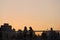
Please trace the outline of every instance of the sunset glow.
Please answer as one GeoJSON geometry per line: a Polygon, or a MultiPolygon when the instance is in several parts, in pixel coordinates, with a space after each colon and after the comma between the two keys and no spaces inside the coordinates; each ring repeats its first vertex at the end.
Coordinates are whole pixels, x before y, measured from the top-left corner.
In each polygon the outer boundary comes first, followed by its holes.
{"type": "Polygon", "coordinates": [[[10,23],[8,24],[12,25],[12,27],[16,29],[16,30],[21,29],[23,30],[25,25],[26,27],[27,25],[28,30],[31,25],[33,29],[36,30],[47,30],[48,29],[49,30],[52,26],[53,28],[54,29],[59,30],[60,28],[60,0],[0,0],[0,25],[2,25],[4,23],[10,23]]]}

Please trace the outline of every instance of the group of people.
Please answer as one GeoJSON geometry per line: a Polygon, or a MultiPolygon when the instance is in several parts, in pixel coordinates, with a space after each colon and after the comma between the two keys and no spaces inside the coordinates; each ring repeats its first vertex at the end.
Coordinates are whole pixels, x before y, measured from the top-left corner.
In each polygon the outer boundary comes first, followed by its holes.
{"type": "Polygon", "coordinates": [[[60,33],[58,31],[54,31],[52,27],[50,31],[43,31],[41,35],[36,35],[34,29],[33,31],[32,26],[31,28],[30,26],[28,31],[26,26],[25,26],[23,31],[19,29],[18,31],[14,31],[16,30],[11,28],[13,27],[7,23],[4,23],[4,25],[1,25],[0,28],[0,40],[60,40],[60,33]]]}

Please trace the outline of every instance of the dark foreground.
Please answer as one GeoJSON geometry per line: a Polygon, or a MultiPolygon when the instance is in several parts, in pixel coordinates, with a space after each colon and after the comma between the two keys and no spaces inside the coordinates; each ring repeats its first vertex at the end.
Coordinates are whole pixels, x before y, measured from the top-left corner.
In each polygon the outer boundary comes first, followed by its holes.
{"type": "Polygon", "coordinates": [[[4,23],[4,25],[1,25],[0,30],[0,40],[60,40],[60,35],[59,31],[54,31],[51,27],[51,30],[47,31],[42,31],[42,34],[37,36],[35,33],[35,31],[31,28],[33,27],[29,27],[29,29],[28,31],[26,26],[25,26],[23,31],[19,29],[18,31],[15,31],[14,27],[12,30],[12,26],[7,23],[4,23]]]}

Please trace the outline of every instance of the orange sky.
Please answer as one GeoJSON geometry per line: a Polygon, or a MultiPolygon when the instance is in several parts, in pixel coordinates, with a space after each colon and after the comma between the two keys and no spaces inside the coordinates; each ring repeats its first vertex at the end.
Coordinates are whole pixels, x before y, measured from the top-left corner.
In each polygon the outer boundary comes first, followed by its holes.
{"type": "Polygon", "coordinates": [[[31,27],[35,30],[45,30],[51,28],[49,27],[53,27],[55,29],[60,29],[60,0],[0,0],[0,25],[6,22],[12,25],[14,29],[15,27],[16,30],[21,29],[23,30],[24,26],[28,26],[26,27],[33,26],[31,27]]]}

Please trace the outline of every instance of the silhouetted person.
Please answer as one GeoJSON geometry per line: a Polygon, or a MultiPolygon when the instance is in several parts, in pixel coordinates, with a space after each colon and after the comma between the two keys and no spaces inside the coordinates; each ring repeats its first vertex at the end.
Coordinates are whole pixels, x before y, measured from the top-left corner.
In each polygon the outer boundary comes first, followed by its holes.
{"type": "Polygon", "coordinates": [[[2,40],[2,32],[0,27],[0,40],[2,40]]]}
{"type": "Polygon", "coordinates": [[[26,40],[28,31],[26,26],[25,25],[23,33],[24,37],[24,40],[26,40]]]}
{"type": "Polygon", "coordinates": [[[17,33],[17,35],[16,40],[22,40],[23,39],[23,35],[22,30],[18,30],[17,33]]]}
{"type": "Polygon", "coordinates": [[[2,40],[11,40],[12,32],[12,26],[7,23],[4,23],[4,25],[1,25],[2,36],[2,40]]]}
{"type": "Polygon", "coordinates": [[[41,35],[42,40],[47,40],[47,35],[44,31],[41,35]]]}
{"type": "Polygon", "coordinates": [[[4,23],[4,25],[1,25],[1,30],[4,31],[9,31],[7,32],[11,31],[12,27],[12,26],[7,23],[4,23]]]}
{"type": "Polygon", "coordinates": [[[15,31],[14,27],[12,30],[12,26],[7,23],[3,23],[5,24],[1,25],[0,30],[0,40],[60,40],[60,33],[58,31],[54,31],[52,27],[50,30],[51,31],[43,31],[40,37],[40,35],[36,36],[38,35],[36,35],[34,30],[33,30],[31,26],[30,26],[28,31],[26,26],[25,26],[23,31],[19,29],[18,31],[15,31]]]}
{"type": "Polygon", "coordinates": [[[58,40],[58,36],[59,37],[57,32],[53,30],[53,29],[52,27],[49,33],[49,37],[48,35],[49,39],[50,40],[58,40]]]}
{"type": "Polygon", "coordinates": [[[15,29],[13,27],[11,34],[12,32],[11,40],[16,40],[16,34],[17,36],[15,29]]]}
{"type": "Polygon", "coordinates": [[[35,34],[31,26],[29,27],[30,39],[31,40],[33,40],[33,38],[35,34]]]}

